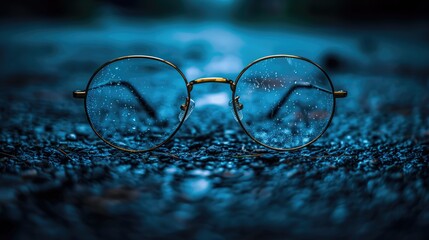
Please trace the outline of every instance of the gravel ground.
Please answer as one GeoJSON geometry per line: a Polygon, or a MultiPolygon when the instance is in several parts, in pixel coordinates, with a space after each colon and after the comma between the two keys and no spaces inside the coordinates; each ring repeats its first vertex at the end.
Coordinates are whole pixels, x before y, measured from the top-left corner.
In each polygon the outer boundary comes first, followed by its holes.
{"type": "MultiPolygon", "coordinates": [[[[1,54],[0,123],[0,239],[114,239],[159,239],[163,238],[204,239],[295,239],[334,238],[371,239],[388,238],[427,239],[429,223],[429,108],[427,58],[427,39],[404,46],[399,40],[385,42],[381,33],[379,38],[358,38],[346,34],[302,31],[298,29],[252,29],[222,24],[167,23],[149,24],[141,29],[132,24],[102,22],[94,26],[57,25],[45,26],[41,23],[15,25],[3,24],[1,54]],[[227,107],[211,105],[197,107],[172,141],[152,153],[130,154],[109,147],[96,137],[87,123],[82,101],[71,98],[71,91],[84,87],[90,75],[100,64],[112,58],[132,53],[155,55],[176,62],[190,78],[211,75],[230,76],[255,58],[274,53],[291,53],[312,58],[326,67],[338,89],[346,89],[350,92],[348,99],[339,99],[333,123],[324,136],[311,146],[297,151],[282,153],[269,151],[253,143],[238,126],[227,107]],[[406,57],[420,51],[414,62],[405,61],[406,57]],[[289,38],[285,45],[277,44],[289,38]],[[213,39],[212,35],[224,37],[213,39]]],[[[219,86],[195,89],[193,94],[203,96],[209,91],[229,91],[219,86]]]]}

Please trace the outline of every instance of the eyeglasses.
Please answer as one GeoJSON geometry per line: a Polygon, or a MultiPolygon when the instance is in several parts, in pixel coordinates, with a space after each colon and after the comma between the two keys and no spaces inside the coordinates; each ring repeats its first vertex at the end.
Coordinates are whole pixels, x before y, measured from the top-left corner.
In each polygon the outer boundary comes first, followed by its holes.
{"type": "Polygon", "coordinates": [[[307,146],[317,140],[328,128],[334,113],[336,98],[343,98],[347,96],[347,91],[335,91],[329,76],[319,65],[306,58],[290,55],[275,55],[263,57],[252,62],[239,73],[235,81],[221,77],[199,78],[188,82],[182,71],[175,65],[165,60],[152,56],[135,55],[117,58],[104,64],[93,74],[84,90],[73,91],[74,98],[84,98],[87,118],[96,135],[112,147],[131,152],[142,152],[156,149],[170,140],[193,111],[195,104],[190,95],[195,85],[206,83],[219,83],[228,84],[232,92],[231,100],[229,104],[236,120],[248,136],[259,144],[271,149],[282,151],[293,150],[307,146]]]}

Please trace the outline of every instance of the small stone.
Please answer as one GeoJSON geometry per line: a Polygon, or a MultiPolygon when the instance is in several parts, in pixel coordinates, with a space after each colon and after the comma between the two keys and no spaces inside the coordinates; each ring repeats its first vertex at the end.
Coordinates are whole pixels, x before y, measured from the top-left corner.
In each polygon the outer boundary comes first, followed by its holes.
{"type": "Polygon", "coordinates": [[[135,169],[134,172],[135,174],[140,175],[144,175],[146,171],[144,170],[146,169],[140,168],[139,169],[135,169]]]}
{"type": "Polygon", "coordinates": [[[300,172],[296,169],[292,169],[290,170],[285,173],[286,177],[287,177],[289,178],[294,176],[300,172]]]}
{"type": "Polygon", "coordinates": [[[44,127],[40,126],[38,126],[34,128],[34,130],[37,134],[41,134],[45,131],[44,127]]]}
{"type": "Polygon", "coordinates": [[[213,146],[208,147],[206,151],[211,154],[220,153],[222,150],[220,147],[212,145],[213,146]]]}
{"type": "Polygon", "coordinates": [[[15,151],[15,147],[12,145],[6,145],[4,148],[5,151],[7,152],[11,152],[15,151]]]}
{"type": "Polygon", "coordinates": [[[203,198],[209,192],[211,188],[211,184],[210,181],[205,178],[197,178],[195,179],[190,179],[185,181],[182,186],[182,191],[184,195],[184,197],[190,200],[199,200],[203,198]]]}
{"type": "Polygon", "coordinates": [[[130,165],[120,165],[122,166],[118,166],[117,169],[120,173],[124,173],[129,171],[131,167],[130,165]]]}
{"type": "Polygon", "coordinates": [[[191,175],[199,177],[207,177],[211,175],[210,171],[201,169],[195,169],[193,170],[192,170],[188,173],[191,175]]]}
{"type": "Polygon", "coordinates": [[[21,176],[24,178],[32,178],[36,176],[37,176],[37,170],[35,169],[28,169],[30,170],[26,170],[21,173],[21,176]]]}
{"type": "Polygon", "coordinates": [[[177,173],[179,170],[178,168],[174,166],[171,166],[166,168],[165,167],[164,172],[169,175],[177,173]]]}
{"type": "Polygon", "coordinates": [[[250,164],[252,168],[256,169],[260,169],[264,168],[264,165],[262,163],[258,162],[253,162],[250,164]]]}
{"type": "Polygon", "coordinates": [[[66,135],[66,140],[72,141],[76,141],[77,139],[77,138],[76,134],[72,133],[70,133],[66,135]]]}
{"type": "Polygon", "coordinates": [[[91,132],[91,128],[86,124],[78,124],[75,128],[76,134],[80,135],[84,135],[85,136],[90,134],[91,132]]]}
{"type": "Polygon", "coordinates": [[[237,171],[233,170],[228,170],[230,171],[225,171],[222,173],[222,177],[225,178],[234,178],[239,176],[237,171]]]}
{"type": "Polygon", "coordinates": [[[198,159],[196,160],[205,161],[216,161],[217,159],[215,157],[211,156],[203,156],[198,159]]]}
{"type": "Polygon", "coordinates": [[[224,129],[224,134],[227,135],[233,135],[237,133],[237,131],[235,130],[230,129],[226,129],[225,131],[224,129]]]}

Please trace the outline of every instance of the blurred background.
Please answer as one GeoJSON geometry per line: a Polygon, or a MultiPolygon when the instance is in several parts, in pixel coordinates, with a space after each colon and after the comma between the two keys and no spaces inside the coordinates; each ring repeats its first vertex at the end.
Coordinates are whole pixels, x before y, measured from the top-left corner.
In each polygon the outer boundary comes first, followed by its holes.
{"type": "Polygon", "coordinates": [[[123,16],[145,18],[149,17],[162,18],[174,16],[188,17],[196,19],[207,18],[224,18],[256,22],[257,21],[275,21],[281,20],[289,22],[335,22],[340,20],[350,23],[367,23],[375,21],[389,22],[394,21],[404,21],[427,20],[427,7],[424,2],[413,0],[406,3],[398,0],[383,0],[375,2],[367,0],[358,1],[354,0],[345,3],[339,0],[331,0],[324,3],[313,0],[298,1],[294,0],[269,0],[265,1],[251,0],[222,0],[218,1],[208,0],[181,0],[175,1],[161,0],[156,2],[144,0],[127,0],[123,1],[115,0],[97,1],[93,0],[85,1],[81,0],[73,1],[59,0],[61,1],[44,0],[36,2],[28,0],[8,1],[1,11],[3,17],[24,18],[42,17],[68,19],[89,19],[97,16],[102,8],[110,7],[116,9],[117,13],[123,16]]]}
{"type": "MultiPolygon", "coordinates": [[[[70,89],[83,88],[94,70],[104,62],[117,57],[132,54],[154,55],[173,62],[182,69],[189,80],[199,77],[218,75],[234,79],[243,67],[255,59],[272,54],[292,54],[307,57],[322,65],[330,74],[343,74],[334,77],[334,85],[340,88],[349,88],[352,97],[366,97],[369,93],[361,94],[362,88],[350,89],[355,85],[365,85],[369,81],[382,81],[380,88],[387,88],[383,84],[391,85],[401,77],[410,78],[427,88],[429,51],[428,8],[422,1],[412,0],[405,3],[399,0],[367,1],[319,1],[271,0],[263,1],[225,0],[215,1],[209,0],[147,1],[143,0],[77,1],[29,1],[7,1],[1,8],[1,25],[0,68],[2,89],[14,86],[31,86],[31,83],[48,84],[52,90],[57,87],[70,89]]],[[[386,99],[395,99],[401,87],[392,92],[383,90],[386,99]]],[[[412,102],[414,95],[405,94],[408,102],[412,102]]],[[[380,100],[374,100],[365,108],[370,108],[380,100]]],[[[357,103],[355,98],[348,103],[357,103]]]]}

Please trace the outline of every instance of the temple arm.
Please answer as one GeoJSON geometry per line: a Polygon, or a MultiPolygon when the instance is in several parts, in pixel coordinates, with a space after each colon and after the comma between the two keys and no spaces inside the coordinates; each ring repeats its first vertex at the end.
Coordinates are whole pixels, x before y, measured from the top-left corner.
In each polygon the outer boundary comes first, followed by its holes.
{"type": "Polygon", "coordinates": [[[305,88],[306,89],[314,88],[319,90],[330,94],[334,94],[335,99],[336,98],[343,98],[347,96],[347,92],[345,91],[337,91],[333,92],[320,86],[314,85],[308,82],[301,82],[299,83],[295,83],[285,94],[276,105],[276,107],[273,107],[271,111],[267,114],[267,118],[271,119],[275,117],[278,113],[278,112],[290,97],[293,92],[297,89],[305,88]]]}
{"type": "MultiPolygon", "coordinates": [[[[130,91],[139,102],[144,109],[148,114],[150,116],[155,119],[157,119],[156,113],[154,109],[148,103],[132,84],[129,83],[125,81],[119,80],[118,81],[114,81],[98,86],[94,87],[88,90],[93,90],[105,87],[118,86],[123,86],[130,91]]],[[[76,98],[85,98],[87,94],[87,92],[85,91],[77,90],[73,92],[73,97],[76,98]]]]}

